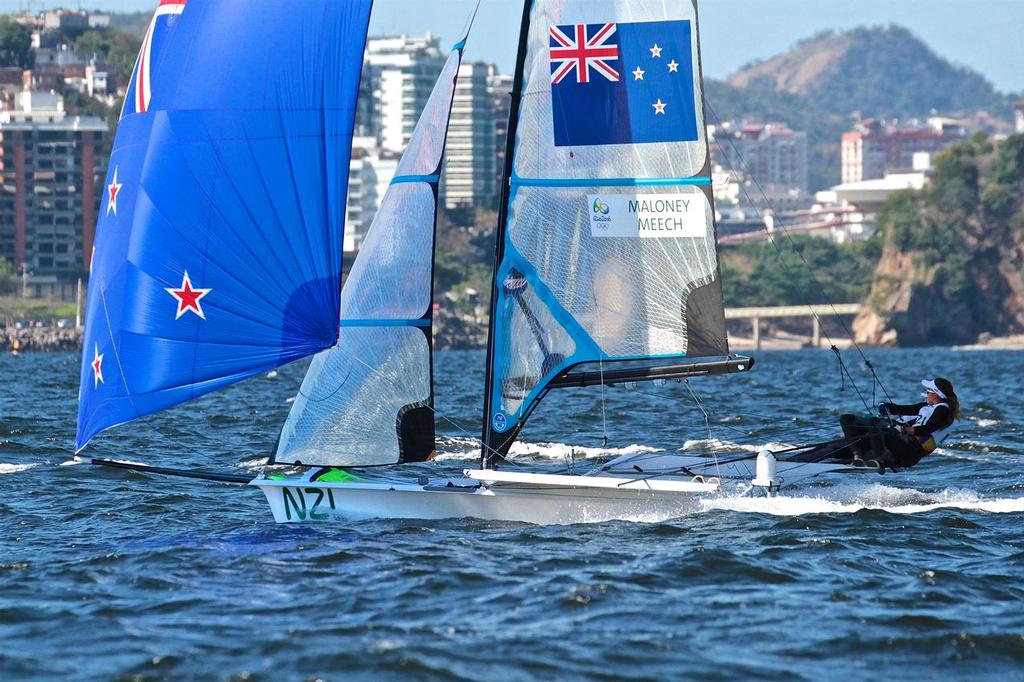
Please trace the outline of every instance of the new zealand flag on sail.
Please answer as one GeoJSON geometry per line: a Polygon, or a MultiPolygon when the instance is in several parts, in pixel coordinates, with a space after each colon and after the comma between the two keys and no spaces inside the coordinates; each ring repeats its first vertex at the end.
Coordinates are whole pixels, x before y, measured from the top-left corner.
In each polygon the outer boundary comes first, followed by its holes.
{"type": "Polygon", "coordinates": [[[552,100],[555,146],[573,146],[688,141],[698,140],[694,90],[691,22],[686,20],[648,22],[562,25],[551,26],[549,30],[552,100]]]}

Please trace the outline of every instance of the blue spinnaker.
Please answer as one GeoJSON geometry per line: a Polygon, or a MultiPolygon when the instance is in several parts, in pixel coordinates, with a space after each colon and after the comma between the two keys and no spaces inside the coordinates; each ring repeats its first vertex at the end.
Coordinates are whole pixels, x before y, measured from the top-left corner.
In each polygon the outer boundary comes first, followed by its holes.
{"type": "Polygon", "coordinates": [[[332,346],[337,341],[345,202],[355,109],[371,0],[291,0],[255,3],[238,0],[161,0],[137,62],[112,152],[89,282],[76,444],[80,450],[98,431],[166,408],[332,346]]]}

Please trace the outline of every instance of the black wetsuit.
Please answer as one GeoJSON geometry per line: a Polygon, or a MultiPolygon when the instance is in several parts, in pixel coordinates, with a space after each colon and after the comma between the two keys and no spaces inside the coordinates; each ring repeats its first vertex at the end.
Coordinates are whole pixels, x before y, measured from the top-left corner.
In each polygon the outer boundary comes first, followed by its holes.
{"type": "Polygon", "coordinates": [[[926,402],[909,405],[886,403],[882,406],[889,415],[907,417],[917,417],[913,424],[914,435],[903,433],[902,426],[894,428],[884,419],[846,414],[840,417],[840,423],[850,448],[863,459],[878,459],[888,465],[903,468],[912,467],[936,447],[931,437],[937,432],[947,430],[952,422],[952,411],[944,401],[933,406],[926,402]]]}

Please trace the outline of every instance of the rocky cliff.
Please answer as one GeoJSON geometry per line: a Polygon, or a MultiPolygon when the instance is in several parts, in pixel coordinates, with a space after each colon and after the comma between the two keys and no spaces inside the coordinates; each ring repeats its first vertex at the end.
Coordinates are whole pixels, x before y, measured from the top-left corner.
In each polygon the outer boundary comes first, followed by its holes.
{"type": "Polygon", "coordinates": [[[1004,336],[1024,333],[1024,134],[994,143],[980,136],[939,156],[929,183],[922,191],[905,191],[891,197],[878,222],[884,244],[865,310],[854,322],[854,336],[859,343],[907,346],[974,343],[983,335],[1004,336]]]}

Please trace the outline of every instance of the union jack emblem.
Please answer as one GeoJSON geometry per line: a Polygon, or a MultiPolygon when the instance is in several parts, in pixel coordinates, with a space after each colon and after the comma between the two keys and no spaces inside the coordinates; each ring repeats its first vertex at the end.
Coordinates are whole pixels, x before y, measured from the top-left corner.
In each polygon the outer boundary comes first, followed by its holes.
{"type": "Polygon", "coordinates": [[[557,26],[551,26],[549,30],[550,42],[550,55],[552,70],[551,83],[559,83],[574,71],[577,83],[590,83],[592,69],[599,75],[610,81],[620,81],[620,74],[610,63],[618,60],[620,56],[615,22],[604,24],[581,24],[557,26]]]}
{"type": "Polygon", "coordinates": [[[128,88],[122,113],[122,117],[128,113],[143,113],[148,110],[152,95],[151,59],[154,36],[161,26],[162,18],[165,17],[181,15],[188,0],[160,0],[143,42],[128,88]]]}

